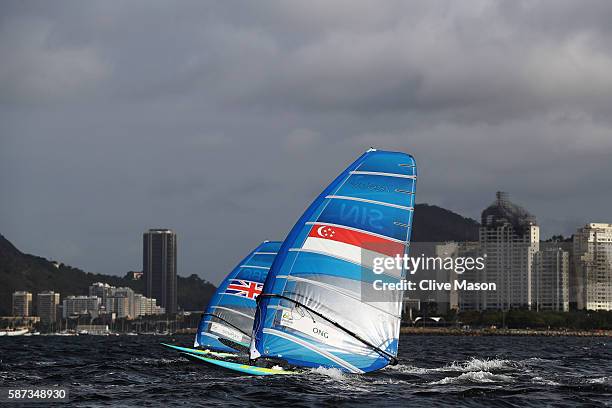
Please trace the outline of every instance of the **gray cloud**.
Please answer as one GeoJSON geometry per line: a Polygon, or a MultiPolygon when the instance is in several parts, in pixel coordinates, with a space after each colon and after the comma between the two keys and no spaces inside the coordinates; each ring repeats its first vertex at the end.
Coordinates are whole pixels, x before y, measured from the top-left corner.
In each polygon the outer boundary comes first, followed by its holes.
{"type": "Polygon", "coordinates": [[[282,239],[308,203],[342,168],[370,146],[408,151],[416,156],[420,169],[418,201],[438,204],[475,218],[492,199],[495,189],[508,189],[516,201],[538,216],[545,234],[568,233],[587,221],[612,221],[609,208],[612,141],[610,120],[612,101],[611,5],[605,1],[458,2],[436,1],[246,2],[61,2],[7,1],[0,6],[0,231],[24,250],[100,272],[120,274],[140,267],[140,233],[148,227],[171,227],[179,233],[181,274],[197,273],[216,283],[246,251],[264,239],[282,239]]]}

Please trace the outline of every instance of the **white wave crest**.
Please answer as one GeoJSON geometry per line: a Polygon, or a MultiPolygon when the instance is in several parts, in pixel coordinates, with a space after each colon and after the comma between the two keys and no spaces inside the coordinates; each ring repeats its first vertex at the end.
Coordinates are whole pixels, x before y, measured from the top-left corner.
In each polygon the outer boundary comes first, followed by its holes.
{"type": "Polygon", "coordinates": [[[591,379],[587,380],[588,383],[593,384],[607,384],[612,385],[612,376],[608,377],[604,377],[591,379]]]}
{"type": "Polygon", "coordinates": [[[505,382],[509,382],[513,381],[512,377],[507,375],[498,374],[494,374],[486,371],[472,371],[461,374],[457,377],[446,377],[441,380],[430,383],[430,385],[456,384],[473,383],[486,383],[505,382]]]}
{"type": "Polygon", "coordinates": [[[392,371],[396,371],[400,373],[411,374],[425,374],[433,372],[437,372],[441,370],[441,368],[423,368],[410,365],[399,364],[392,366],[390,365],[384,368],[384,370],[392,371]]]}
{"type": "Polygon", "coordinates": [[[518,365],[510,360],[500,359],[480,359],[473,357],[468,360],[461,362],[452,362],[451,364],[437,368],[425,368],[401,364],[394,366],[387,366],[386,370],[392,370],[407,374],[426,374],[440,372],[463,372],[490,371],[501,370],[514,368],[518,365]]]}
{"type": "Polygon", "coordinates": [[[521,359],[521,363],[528,364],[535,364],[543,362],[555,361],[553,360],[540,358],[538,357],[532,357],[522,360],[521,359]]]}
{"type": "Polygon", "coordinates": [[[498,359],[480,359],[472,357],[471,359],[465,362],[458,365],[455,363],[451,364],[450,368],[456,369],[458,371],[470,372],[477,371],[491,371],[504,369],[509,367],[512,363],[510,360],[498,359]]]}
{"type": "Polygon", "coordinates": [[[562,385],[558,382],[554,381],[542,378],[543,377],[535,376],[537,377],[533,377],[531,381],[534,383],[538,384],[554,386],[562,385]]]}
{"type": "Polygon", "coordinates": [[[340,370],[336,368],[327,368],[319,366],[319,367],[312,369],[311,368],[311,372],[329,377],[338,380],[342,380],[348,377],[347,376],[347,375],[340,370]]]}

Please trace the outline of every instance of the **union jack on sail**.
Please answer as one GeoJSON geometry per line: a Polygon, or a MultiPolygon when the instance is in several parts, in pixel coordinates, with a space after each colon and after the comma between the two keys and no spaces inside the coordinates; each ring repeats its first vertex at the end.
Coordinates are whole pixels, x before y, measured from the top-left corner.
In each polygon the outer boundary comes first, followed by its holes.
{"type": "Polygon", "coordinates": [[[263,287],[263,283],[256,282],[247,280],[237,279],[232,279],[229,283],[225,293],[226,294],[234,295],[244,297],[255,300],[258,295],[261,294],[263,287]]]}

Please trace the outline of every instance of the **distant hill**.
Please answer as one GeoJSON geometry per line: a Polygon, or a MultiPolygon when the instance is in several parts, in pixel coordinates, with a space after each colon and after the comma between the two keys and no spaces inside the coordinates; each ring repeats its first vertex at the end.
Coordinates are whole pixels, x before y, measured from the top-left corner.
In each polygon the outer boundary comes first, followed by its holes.
{"type": "MultiPolygon", "coordinates": [[[[114,286],[130,287],[139,293],[144,293],[144,282],[140,280],[133,280],[125,277],[88,273],[76,268],[61,264],[57,267],[51,262],[44,258],[22,253],[11,243],[4,236],[0,235],[0,316],[11,315],[12,293],[17,290],[26,290],[32,292],[34,297],[43,290],[53,290],[60,293],[62,297],[70,295],[84,295],[88,293],[88,286],[95,282],[104,282],[114,286]]],[[[178,303],[184,310],[203,310],[216,288],[210,283],[201,279],[195,274],[188,277],[178,277],[178,303]]],[[[33,298],[33,304],[37,303],[33,298]]]]}
{"type": "Polygon", "coordinates": [[[478,232],[480,225],[477,221],[467,218],[448,210],[434,205],[422,204],[415,204],[413,223],[412,240],[416,242],[474,241],[478,241],[478,232]]]}

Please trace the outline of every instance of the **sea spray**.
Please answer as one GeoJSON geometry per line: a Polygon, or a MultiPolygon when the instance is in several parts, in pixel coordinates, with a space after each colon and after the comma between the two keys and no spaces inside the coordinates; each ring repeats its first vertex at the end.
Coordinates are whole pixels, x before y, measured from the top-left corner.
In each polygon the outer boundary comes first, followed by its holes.
{"type": "Polygon", "coordinates": [[[510,382],[514,379],[508,375],[499,374],[495,374],[485,371],[471,371],[462,374],[457,377],[446,377],[440,380],[429,383],[430,385],[453,384],[476,383],[510,382]]]}

